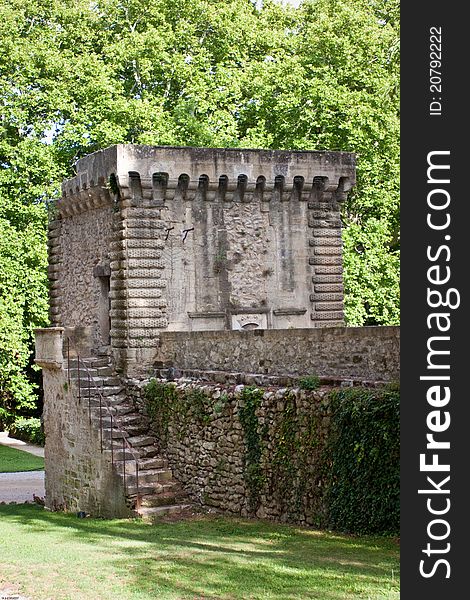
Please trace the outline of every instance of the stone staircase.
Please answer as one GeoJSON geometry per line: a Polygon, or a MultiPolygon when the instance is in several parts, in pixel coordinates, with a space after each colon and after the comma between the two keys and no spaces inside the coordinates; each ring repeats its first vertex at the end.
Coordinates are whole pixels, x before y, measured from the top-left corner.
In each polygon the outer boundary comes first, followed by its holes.
{"type": "Polygon", "coordinates": [[[80,395],[80,401],[88,411],[89,417],[100,437],[103,451],[110,458],[126,492],[126,501],[129,507],[134,513],[149,521],[164,515],[182,512],[191,507],[186,494],[179,483],[175,480],[166,460],[161,454],[156,444],[156,439],[149,432],[149,420],[138,412],[127,395],[107,356],[97,356],[88,358],[70,359],[69,376],[80,395]]]}

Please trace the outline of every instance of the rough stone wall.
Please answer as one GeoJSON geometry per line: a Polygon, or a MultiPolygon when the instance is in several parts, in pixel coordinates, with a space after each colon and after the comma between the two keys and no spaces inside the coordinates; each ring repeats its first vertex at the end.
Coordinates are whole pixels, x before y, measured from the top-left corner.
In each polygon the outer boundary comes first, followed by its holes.
{"type": "Polygon", "coordinates": [[[84,511],[96,516],[113,517],[128,516],[129,512],[125,504],[125,495],[118,476],[113,470],[110,459],[101,452],[98,427],[90,425],[87,408],[83,404],[79,404],[73,383],[69,384],[65,372],[61,369],[43,368],[43,381],[45,401],[43,416],[46,439],[45,450],[45,487],[46,491],[45,506],[51,510],[84,511]]]}
{"type": "Polygon", "coordinates": [[[94,206],[78,203],[73,208],[63,207],[54,221],[50,224],[49,245],[49,270],[51,282],[50,300],[52,324],[57,326],[76,327],[90,327],[92,334],[91,345],[95,347],[109,344],[109,340],[104,338],[100,320],[102,308],[99,302],[107,302],[103,295],[102,283],[96,272],[96,266],[106,266],[109,270],[109,254],[110,244],[113,234],[113,215],[110,200],[103,206],[94,206]]]}
{"type": "MultiPolygon", "coordinates": [[[[293,388],[262,391],[260,396],[250,408],[250,398],[243,396],[244,386],[220,386],[191,383],[182,380],[167,385],[173,386],[174,394],[169,401],[172,407],[156,402],[153,422],[154,432],[178,480],[196,503],[244,516],[255,515],[259,517],[305,524],[320,524],[323,510],[322,503],[321,474],[318,470],[321,455],[329,433],[330,415],[328,395],[330,388],[308,391],[293,388]]],[[[148,404],[143,398],[143,389],[148,382],[128,387],[141,411],[148,411],[148,404]]]]}
{"type": "Polygon", "coordinates": [[[220,371],[263,374],[277,376],[293,375],[291,376],[314,375],[326,377],[378,381],[399,381],[400,366],[399,327],[337,327],[337,328],[218,332],[210,331],[188,333],[184,332],[166,332],[161,335],[160,347],[156,356],[156,364],[166,367],[171,366],[183,371],[220,371]]]}

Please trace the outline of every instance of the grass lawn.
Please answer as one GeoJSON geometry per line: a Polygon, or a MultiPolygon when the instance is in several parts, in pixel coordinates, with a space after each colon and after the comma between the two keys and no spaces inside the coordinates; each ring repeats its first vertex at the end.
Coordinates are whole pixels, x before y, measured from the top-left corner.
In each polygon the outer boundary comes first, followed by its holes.
{"type": "Polygon", "coordinates": [[[397,542],[388,538],[352,537],[290,526],[238,519],[202,517],[176,522],[166,522],[150,525],[137,520],[115,520],[79,519],[74,515],[47,512],[39,506],[26,505],[0,506],[0,590],[9,589],[25,595],[32,600],[184,600],[295,600],[313,599],[324,600],[368,599],[373,600],[399,600],[399,548],[397,542]]]}
{"type": "Polygon", "coordinates": [[[44,470],[44,459],[36,456],[24,451],[15,449],[8,446],[0,445],[0,473],[8,473],[24,471],[44,470]]]}

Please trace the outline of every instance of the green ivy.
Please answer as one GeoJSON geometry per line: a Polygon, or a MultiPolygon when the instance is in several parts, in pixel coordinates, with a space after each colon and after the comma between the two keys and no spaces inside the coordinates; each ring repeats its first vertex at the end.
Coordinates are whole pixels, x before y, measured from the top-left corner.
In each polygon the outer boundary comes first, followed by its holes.
{"type": "Polygon", "coordinates": [[[192,388],[186,388],[184,391],[184,397],[186,408],[186,415],[193,415],[201,425],[208,425],[211,419],[211,408],[212,398],[206,394],[203,390],[198,389],[196,386],[192,388]]]}
{"type": "Polygon", "coordinates": [[[311,376],[306,376],[301,378],[298,380],[298,384],[301,389],[308,390],[313,390],[317,389],[320,385],[320,380],[318,376],[314,375],[309,375],[311,376]]]}
{"type": "Polygon", "coordinates": [[[212,399],[202,390],[196,387],[189,387],[179,391],[174,384],[152,379],[144,388],[144,397],[146,401],[146,408],[159,443],[164,447],[168,444],[169,424],[173,425],[179,438],[183,440],[192,417],[204,427],[211,421],[212,399]]]}
{"type": "Polygon", "coordinates": [[[259,422],[256,412],[261,405],[263,397],[263,390],[252,386],[248,386],[243,389],[241,396],[242,401],[239,411],[239,418],[243,429],[245,446],[244,461],[244,476],[249,495],[248,509],[255,513],[260,503],[260,496],[265,480],[261,464],[262,450],[262,438],[259,429],[259,422]]]}
{"type": "Polygon", "coordinates": [[[295,397],[290,392],[284,399],[284,409],[279,422],[274,432],[274,446],[271,464],[271,482],[270,489],[275,496],[278,502],[283,508],[288,510],[293,504],[293,497],[295,497],[295,481],[297,477],[298,469],[297,461],[300,441],[298,437],[298,423],[295,402],[295,397]]]}
{"type": "Polygon", "coordinates": [[[326,503],[328,507],[328,526],[334,529],[358,533],[381,533],[396,534],[399,529],[399,393],[395,386],[379,389],[352,388],[331,393],[333,414],[330,434],[325,459],[330,468],[326,491],[326,503]]]}
{"type": "Polygon", "coordinates": [[[174,385],[162,382],[152,379],[144,388],[144,397],[146,401],[147,412],[152,422],[152,425],[159,443],[165,446],[168,438],[168,429],[172,407],[177,403],[178,399],[177,389],[174,385]]]}
{"type": "MultiPolygon", "coordinates": [[[[284,405],[283,410],[278,415],[272,438],[273,444],[273,450],[271,454],[269,491],[275,498],[282,511],[289,519],[294,520],[302,513],[322,515],[322,497],[323,489],[321,485],[322,466],[321,459],[323,446],[325,441],[321,434],[319,427],[319,414],[322,410],[319,405],[312,406],[310,411],[301,410],[297,405],[296,397],[294,392],[290,392],[283,397],[284,405]]],[[[322,522],[319,516],[317,526],[322,522]]],[[[312,397],[312,404],[316,400],[312,397]]]]}

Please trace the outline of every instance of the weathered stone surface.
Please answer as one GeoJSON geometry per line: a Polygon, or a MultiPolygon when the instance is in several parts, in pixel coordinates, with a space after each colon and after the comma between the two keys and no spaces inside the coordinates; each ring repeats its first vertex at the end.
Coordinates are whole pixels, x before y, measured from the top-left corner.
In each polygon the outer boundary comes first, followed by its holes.
{"type": "Polygon", "coordinates": [[[129,511],[125,503],[125,494],[121,483],[112,467],[110,458],[101,452],[99,430],[89,419],[88,410],[84,401],[79,405],[77,392],[72,382],[68,381],[64,371],[47,369],[44,379],[44,394],[46,399],[43,416],[46,437],[45,454],[45,469],[46,507],[52,510],[63,510],[72,512],[83,511],[94,515],[107,517],[128,516],[129,511]]]}
{"type": "MultiPolygon", "coordinates": [[[[179,369],[196,369],[200,371],[233,371],[281,376],[315,374],[320,376],[345,377],[365,380],[390,381],[399,379],[399,327],[334,327],[325,329],[312,329],[226,332],[222,331],[209,331],[193,333],[179,332],[162,332],[160,336],[160,346],[155,358],[165,364],[173,365],[179,369]],[[353,362],[352,356],[362,356],[361,363],[353,362]]],[[[328,316],[341,313],[327,312],[328,316]]]]}
{"type": "MultiPolygon", "coordinates": [[[[240,412],[245,406],[242,394],[246,386],[221,386],[179,380],[170,384],[179,399],[167,416],[164,435],[159,438],[173,472],[194,501],[204,506],[218,508],[226,512],[244,516],[253,515],[263,518],[300,523],[321,518],[321,496],[323,492],[317,468],[330,429],[329,402],[324,389],[310,392],[293,388],[286,388],[263,392],[255,419],[250,421],[250,430],[245,430],[240,418],[240,412]],[[206,399],[206,417],[201,420],[199,412],[191,412],[184,395],[189,391],[204,394],[206,399]],[[248,444],[253,443],[254,436],[258,436],[260,452],[257,462],[248,464],[248,444]],[[291,455],[286,454],[286,438],[281,435],[284,430],[292,441],[291,455]],[[302,459],[308,455],[307,463],[302,459]]],[[[142,412],[146,412],[146,401],[142,395],[146,381],[138,382],[128,382],[128,389],[142,412]]],[[[154,425],[156,438],[162,433],[157,415],[154,425]]]]}
{"type": "Polygon", "coordinates": [[[83,212],[60,219],[61,235],[56,246],[56,251],[60,256],[60,265],[56,266],[57,289],[61,293],[52,302],[53,306],[58,308],[60,313],[60,319],[54,319],[54,324],[69,327],[90,325],[93,330],[93,342],[97,347],[109,342],[104,337],[104,332],[100,325],[100,302],[102,295],[100,278],[95,275],[97,267],[105,268],[108,257],[109,247],[112,237],[112,223],[113,215],[111,206],[104,207],[83,212]]]}

